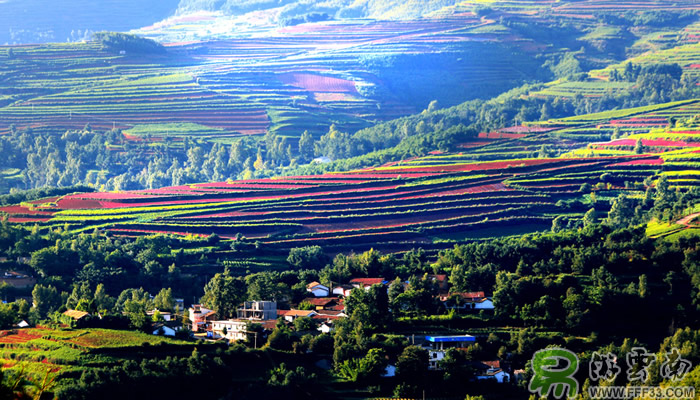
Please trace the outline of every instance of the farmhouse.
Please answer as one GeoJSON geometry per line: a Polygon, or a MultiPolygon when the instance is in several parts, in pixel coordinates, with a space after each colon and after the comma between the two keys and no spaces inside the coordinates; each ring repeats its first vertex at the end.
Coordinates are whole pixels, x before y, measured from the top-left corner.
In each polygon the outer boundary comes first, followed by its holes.
{"type": "Polygon", "coordinates": [[[316,297],[323,297],[328,296],[330,292],[328,287],[319,283],[314,281],[314,282],[309,283],[307,286],[307,291],[312,293],[316,297]]]}
{"type": "Polygon", "coordinates": [[[247,336],[248,332],[247,328],[249,323],[259,323],[266,329],[273,329],[278,315],[277,304],[272,301],[247,301],[237,310],[238,319],[218,320],[211,321],[211,327],[209,330],[212,338],[223,338],[232,341],[245,340],[247,336]]]}
{"type": "Polygon", "coordinates": [[[193,305],[189,310],[189,318],[192,324],[192,331],[196,333],[197,332],[205,332],[211,330],[211,322],[216,319],[216,312],[212,310],[206,308],[200,305],[193,305]]]}
{"type": "Polygon", "coordinates": [[[436,283],[440,292],[447,291],[449,286],[448,281],[448,276],[445,274],[430,274],[432,275],[427,275],[427,278],[432,281],[436,283]]]}
{"type": "Polygon", "coordinates": [[[328,297],[324,298],[307,298],[302,301],[311,304],[317,310],[334,310],[338,305],[342,304],[342,300],[336,297],[328,297]]]}
{"type": "Polygon", "coordinates": [[[350,293],[355,287],[356,286],[350,285],[339,285],[334,287],[333,288],[332,293],[336,295],[347,297],[350,293]]]}
{"type": "Polygon", "coordinates": [[[147,311],[147,315],[152,318],[157,312],[161,317],[162,317],[164,321],[171,321],[172,319],[172,314],[169,312],[164,312],[157,309],[147,311]]]}
{"type": "Polygon", "coordinates": [[[303,317],[312,317],[318,314],[316,311],[310,310],[301,310],[291,309],[293,310],[289,310],[285,311],[283,315],[285,319],[289,322],[293,322],[296,318],[303,317]]]}
{"type": "Polygon", "coordinates": [[[21,289],[25,288],[29,288],[33,287],[36,283],[36,279],[24,273],[13,271],[8,271],[3,273],[2,277],[0,277],[0,282],[5,283],[15,288],[21,289]]]}
{"type": "Polygon", "coordinates": [[[273,301],[246,301],[241,308],[238,309],[237,313],[239,318],[244,319],[266,320],[277,319],[277,303],[273,301]]]}
{"type": "Polygon", "coordinates": [[[330,333],[334,330],[333,321],[331,320],[329,321],[325,321],[321,323],[317,329],[321,332],[326,334],[330,333]]]}
{"type": "Polygon", "coordinates": [[[422,347],[428,351],[429,357],[429,370],[438,370],[438,362],[444,358],[447,350],[451,348],[465,348],[477,341],[473,335],[464,335],[438,336],[426,336],[422,347]]]}
{"type": "Polygon", "coordinates": [[[179,327],[175,324],[169,323],[157,323],[152,325],[151,330],[152,328],[152,334],[154,335],[169,336],[174,337],[177,331],[179,331],[179,327]]]}
{"type": "Polygon", "coordinates": [[[438,295],[439,300],[442,302],[444,307],[449,310],[453,309],[458,310],[470,310],[474,309],[479,310],[483,309],[488,310],[493,310],[494,308],[493,302],[491,298],[485,296],[484,291],[480,291],[476,292],[442,293],[438,295]]]}
{"type": "Polygon", "coordinates": [[[250,320],[236,319],[230,319],[232,320],[212,321],[212,332],[216,335],[232,341],[245,340],[247,336],[247,325],[250,320]]]}
{"type": "Polygon", "coordinates": [[[510,374],[504,371],[500,364],[500,361],[483,361],[474,365],[474,366],[477,371],[476,378],[478,380],[494,380],[499,383],[505,383],[510,382],[511,379],[510,374]]]}
{"type": "Polygon", "coordinates": [[[357,288],[363,288],[367,290],[372,286],[376,284],[383,285],[388,282],[383,278],[355,278],[350,280],[350,284],[357,288]]]}
{"type": "Polygon", "coordinates": [[[72,310],[68,310],[63,313],[63,315],[68,317],[76,321],[80,320],[90,315],[90,313],[84,311],[72,310]]]}

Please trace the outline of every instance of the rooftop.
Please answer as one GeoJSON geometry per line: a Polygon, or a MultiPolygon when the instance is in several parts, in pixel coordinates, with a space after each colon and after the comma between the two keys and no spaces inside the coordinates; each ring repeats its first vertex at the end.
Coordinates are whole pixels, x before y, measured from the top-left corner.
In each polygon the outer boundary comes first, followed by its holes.
{"type": "Polygon", "coordinates": [[[452,336],[426,336],[426,340],[430,342],[436,343],[445,342],[475,342],[476,340],[474,336],[470,335],[456,335],[452,336]]]}
{"type": "Polygon", "coordinates": [[[387,281],[383,278],[355,278],[350,280],[351,285],[352,284],[371,285],[378,284],[383,284],[387,281]]]}

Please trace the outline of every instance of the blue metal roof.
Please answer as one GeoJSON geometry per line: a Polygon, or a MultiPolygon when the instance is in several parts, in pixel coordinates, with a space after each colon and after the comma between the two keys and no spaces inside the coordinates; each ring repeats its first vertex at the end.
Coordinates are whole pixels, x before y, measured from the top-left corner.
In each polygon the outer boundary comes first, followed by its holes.
{"type": "Polygon", "coordinates": [[[476,337],[469,335],[459,335],[457,336],[426,336],[426,340],[430,342],[474,342],[476,337]]]}

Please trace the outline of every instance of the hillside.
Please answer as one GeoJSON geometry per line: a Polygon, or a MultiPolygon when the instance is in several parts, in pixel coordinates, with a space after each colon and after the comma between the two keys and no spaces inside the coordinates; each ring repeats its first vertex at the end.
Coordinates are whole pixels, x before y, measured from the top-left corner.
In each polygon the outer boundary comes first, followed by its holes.
{"type": "MultiPolygon", "coordinates": [[[[336,252],[357,249],[407,250],[414,247],[441,248],[475,238],[516,234],[535,231],[581,226],[601,218],[619,218],[629,222],[638,219],[640,210],[651,208],[649,190],[660,187],[660,178],[668,185],[686,190],[697,186],[696,137],[699,133],[700,99],[674,103],[552,120],[483,133],[461,144],[459,153],[440,152],[378,167],[340,173],[187,185],[150,190],[104,193],[75,194],[0,209],[10,215],[10,221],[48,228],[66,226],[73,232],[90,232],[96,228],[120,235],[139,235],[159,233],[208,235],[214,233],[226,239],[244,238],[244,242],[284,253],[294,247],[321,245],[336,252]]],[[[694,202],[694,190],[686,197],[668,200],[669,211],[660,217],[668,221],[694,202]]]]}
{"type": "MultiPolygon", "coordinates": [[[[431,137],[462,131],[462,126],[485,131],[529,121],[696,98],[700,55],[696,47],[697,4],[690,2],[674,8],[664,1],[653,2],[655,8],[615,17],[613,0],[590,2],[523,2],[459,3],[417,20],[333,20],[282,26],[261,14],[236,16],[208,11],[182,15],[133,31],[161,42],[142,47],[135,38],[109,42],[104,35],[84,43],[0,46],[0,135],[0,146],[15,155],[0,161],[0,192],[49,186],[87,185],[104,190],[123,190],[282,174],[304,165],[309,174],[322,169],[308,164],[314,157],[327,156],[337,161],[323,169],[355,169],[426,153],[438,147],[431,137]],[[302,152],[300,138],[308,130],[305,147],[302,152]],[[379,158],[371,154],[376,151],[387,151],[379,158]],[[361,163],[353,159],[369,154],[361,163]],[[390,150],[400,143],[402,151],[390,150]],[[665,60],[679,64],[663,66],[665,60]]],[[[443,151],[458,143],[448,136],[439,147],[443,151]]],[[[634,4],[621,2],[623,9],[634,4]]]]}

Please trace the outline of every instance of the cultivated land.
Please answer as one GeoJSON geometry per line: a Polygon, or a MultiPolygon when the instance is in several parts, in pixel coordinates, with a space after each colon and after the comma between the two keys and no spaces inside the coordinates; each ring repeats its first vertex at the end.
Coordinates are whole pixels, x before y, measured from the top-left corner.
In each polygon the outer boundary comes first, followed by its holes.
{"type": "Polygon", "coordinates": [[[262,13],[237,19],[248,21],[242,26],[217,13],[196,13],[176,17],[134,32],[166,42],[167,52],[161,55],[141,54],[117,48],[107,49],[95,42],[80,43],[0,46],[0,132],[7,132],[12,124],[52,133],[81,128],[89,123],[96,129],[120,128],[135,136],[182,138],[187,135],[222,142],[271,131],[294,140],[306,129],[318,138],[332,124],[350,133],[374,123],[421,111],[435,98],[445,107],[475,97],[488,98],[516,86],[540,72],[541,55],[556,55],[574,51],[580,63],[609,68],[593,72],[585,81],[556,80],[543,90],[533,91],[532,96],[599,96],[629,89],[634,83],[608,81],[610,68],[623,68],[615,63],[628,57],[619,51],[629,44],[636,63],[677,62],[696,79],[698,24],[667,27],[662,30],[636,25],[629,33],[593,17],[594,13],[615,10],[696,10],[698,6],[694,1],[642,3],[607,1],[561,2],[466,2],[434,12],[425,18],[399,21],[369,20],[331,21],[280,27],[262,13]],[[575,28],[577,38],[553,37],[546,32],[552,23],[575,28]],[[572,46],[587,46],[587,53],[576,53],[572,46]],[[492,7],[480,15],[474,14],[475,7],[492,7]]]}
{"type": "Polygon", "coordinates": [[[376,122],[416,112],[449,87],[451,93],[444,101],[456,104],[482,88],[507,88],[515,86],[532,63],[528,58],[534,53],[526,47],[528,40],[500,34],[471,32],[470,29],[489,24],[471,14],[461,13],[448,18],[400,22],[376,21],[318,24],[281,28],[268,27],[264,35],[247,34],[235,39],[168,44],[164,55],[123,54],[118,48],[107,50],[95,43],[29,45],[0,47],[0,131],[7,131],[12,124],[37,130],[81,128],[88,122],[94,127],[132,129],[140,135],[156,137],[178,136],[177,129],[169,129],[168,124],[194,123],[210,129],[196,137],[224,141],[244,135],[261,134],[269,130],[285,136],[297,137],[306,129],[318,136],[334,124],[344,130],[356,130],[376,122]],[[404,69],[395,77],[381,69],[394,57],[404,57],[404,69]],[[504,62],[499,57],[506,49],[524,61],[518,64],[504,62]],[[459,78],[459,82],[440,82],[438,76],[444,68],[459,78]],[[430,98],[418,97],[426,87],[430,98]],[[422,66],[423,72],[415,71],[414,63],[422,66]],[[399,74],[412,74],[410,81],[399,74]]]}
{"type": "MultiPolygon", "coordinates": [[[[686,101],[547,121],[480,134],[478,138],[462,144],[463,151],[433,154],[373,168],[314,176],[298,176],[188,185],[150,190],[104,193],[75,194],[0,209],[9,215],[10,221],[43,227],[68,227],[73,232],[89,232],[97,228],[121,235],[139,235],[160,233],[208,235],[214,233],[230,239],[240,236],[281,252],[307,245],[321,245],[334,251],[375,248],[392,251],[406,250],[415,247],[433,248],[450,247],[456,242],[495,235],[505,235],[549,229],[555,217],[562,214],[575,221],[591,208],[607,213],[611,200],[622,194],[637,198],[661,176],[667,176],[672,185],[686,188],[696,186],[700,167],[698,156],[700,128],[696,117],[700,112],[700,100],[686,101]],[[620,138],[609,140],[614,133],[620,138]]],[[[695,229],[690,223],[684,229],[695,229]]]]}

